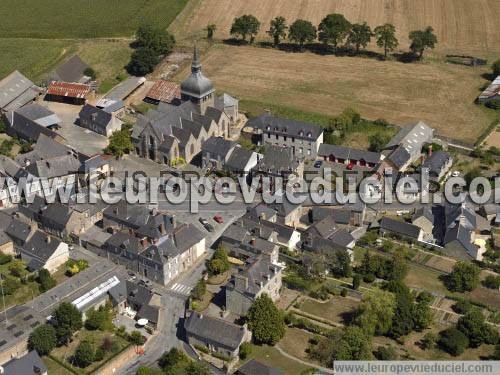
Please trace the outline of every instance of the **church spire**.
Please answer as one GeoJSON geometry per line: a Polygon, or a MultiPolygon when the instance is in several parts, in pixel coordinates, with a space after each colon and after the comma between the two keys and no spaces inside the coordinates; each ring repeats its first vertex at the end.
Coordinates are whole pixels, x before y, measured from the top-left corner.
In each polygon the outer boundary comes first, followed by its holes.
{"type": "Polygon", "coordinates": [[[194,48],[192,64],[192,72],[195,73],[201,72],[201,70],[202,66],[200,61],[199,58],[198,50],[196,45],[195,43],[194,48]]]}

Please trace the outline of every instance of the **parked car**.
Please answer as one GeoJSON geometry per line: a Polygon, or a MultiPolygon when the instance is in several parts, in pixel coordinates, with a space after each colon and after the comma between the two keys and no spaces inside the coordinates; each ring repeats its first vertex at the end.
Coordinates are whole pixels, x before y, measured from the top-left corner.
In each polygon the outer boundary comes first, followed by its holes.
{"type": "Polygon", "coordinates": [[[214,227],[205,219],[200,217],[199,220],[199,221],[208,232],[212,232],[214,231],[214,227]]]}
{"type": "Polygon", "coordinates": [[[321,168],[323,161],[321,160],[317,160],[314,164],[314,168],[321,168]]]}
{"type": "Polygon", "coordinates": [[[213,218],[213,220],[220,224],[224,222],[223,218],[221,218],[223,217],[219,215],[215,215],[213,218]]]}
{"type": "Polygon", "coordinates": [[[452,177],[459,177],[460,173],[460,172],[455,170],[455,171],[452,172],[452,177]]]}

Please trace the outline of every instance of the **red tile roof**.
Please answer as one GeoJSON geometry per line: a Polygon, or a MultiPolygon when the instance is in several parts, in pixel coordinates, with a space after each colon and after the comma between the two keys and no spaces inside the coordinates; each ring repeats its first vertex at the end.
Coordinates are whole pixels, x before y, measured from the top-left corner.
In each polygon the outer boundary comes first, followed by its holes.
{"type": "Polygon", "coordinates": [[[176,98],[181,98],[180,90],[180,86],[174,82],[163,80],[158,80],[149,91],[146,96],[146,97],[150,99],[155,100],[162,102],[169,103],[176,98]]]}
{"type": "Polygon", "coordinates": [[[52,81],[49,86],[47,93],[50,95],[67,97],[76,98],[84,98],[90,93],[91,89],[89,85],[77,83],[72,83],[57,81],[52,81]]]}

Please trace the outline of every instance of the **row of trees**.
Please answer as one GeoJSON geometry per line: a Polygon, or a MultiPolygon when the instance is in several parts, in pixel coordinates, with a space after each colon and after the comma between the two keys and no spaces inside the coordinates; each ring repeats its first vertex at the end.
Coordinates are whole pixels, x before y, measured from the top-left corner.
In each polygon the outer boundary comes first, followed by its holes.
{"type": "MultiPolygon", "coordinates": [[[[388,52],[393,51],[399,44],[396,34],[396,29],[393,24],[387,23],[376,27],[372,30],[367,23],[351,23],[342,14],[334,13],[326,16],[316,28],[309,20],[297,19],[290,26],[284,17],[279,16],[271,20],[267,33],[273,40],[274,46],[278,46],[286,37],[292,42],[297,43],[302,51],[305,43],[310,43],[317,39],[325,45],[331,46],[335,52],[341,45],[353,49],[357,53],[366,48],[374,37],[378,46],[384,50],[384,57],[388,56],[388,52]]],[[[253,43],[260,29],[261,23],[255,16],[248,14],[234,19],[229,33],[243,41],[253,43]]],[[[422,59],[425,49],[434,48],[437,43],[437,38],[432,27],[428,27],[422,30],[414,30],[409,33],[410,45],[410,52],[422,59]]],[[[209,25],[207,29],[208,36],[211,40],[216,25],[209,25]]]]}

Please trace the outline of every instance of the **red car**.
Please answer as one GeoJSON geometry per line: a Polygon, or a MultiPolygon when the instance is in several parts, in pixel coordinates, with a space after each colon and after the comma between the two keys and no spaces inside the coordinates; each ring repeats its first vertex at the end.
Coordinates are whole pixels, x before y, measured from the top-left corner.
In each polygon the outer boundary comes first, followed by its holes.
{"type": "Polygon", "coordinates": [[[224,222],[223,218],[221,217],[223,216],[217,215],[216,215],[213,217],[214,221],[215,221],[220,224],[224,222]]]}

